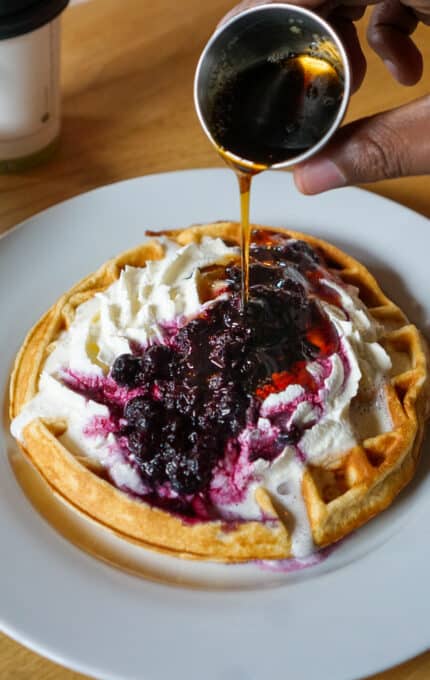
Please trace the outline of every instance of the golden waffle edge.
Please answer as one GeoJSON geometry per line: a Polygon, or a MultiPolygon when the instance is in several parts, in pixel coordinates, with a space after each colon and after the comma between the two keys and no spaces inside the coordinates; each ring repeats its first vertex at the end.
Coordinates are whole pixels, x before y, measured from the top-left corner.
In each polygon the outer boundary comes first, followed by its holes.
{"type": "MultiPolygon", "coordinates": [[[[426,420],[430,415],[429,355],[426,342],[416,327],[409,323],[402,311],[385,296],[368,270],[353,258],[321,239],[289,230],[253,225],[254,228],[276,231],[304,240],[321,250],[329,267],[346,283],[355,285],[373,317],[387,329],[381,341],[393,361],[392,375],[387,390],[387,400],[394,427],[392,431],[363,441],[344,455],[335,469],[309,466],[304,475],[302,488],[314,540],[317,546],[325,546],[337,541],[385,509],[412,477],[416,469],[426,420]],[[403,359],[401,372],[396,369],[399,354],[403,359]],[[409,367],[404,371],[405,358],[409,367]]],[[[187,523],[167,512],[131,498],[107,481],[102,468],[92,460],[72,455],[57,439],[66,427],[64,423],[35,419],[24,428],[25,445],[22,450],[54,492],[85,515],[130,541],[155,550],[187,558],[231,562],[255,559],[281,559],[291,556],[291,537],[264,488],[258,488],[256,500],[264,512],[266,522],[246,521],[228,526],[219,521],[187,523]]],[[[52,342],[72,321],[76,307],[114,282],[126,265],[144,266],[147,261],[163,257],[163,249],[156,240],[151,240],[105,263],[101,268],[72,287],[42,318],[29,332],[15,361],[10,384],[10,417],[14,418],[37,391],[39,375],[52,342]]],[[[163,233],[183,245],[207,235],[238,243],[240,226],[236,223],[219,222],[163,233]]]]}

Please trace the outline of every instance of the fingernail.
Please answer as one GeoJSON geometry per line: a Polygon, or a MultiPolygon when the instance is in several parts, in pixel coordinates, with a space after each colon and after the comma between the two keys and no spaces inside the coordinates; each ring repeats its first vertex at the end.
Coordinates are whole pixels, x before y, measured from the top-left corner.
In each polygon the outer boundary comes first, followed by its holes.
{"type": "Polygon", "coordinates": [[[324,160],[311,161],[302,165],[295,169],[294,178],[297,186],[300,191],[305,194],[315,194],[346,185],[346,179],[341,171],[333,161],[324,159],[324,160]]]}
{"type": "Polygon", "coordinates": [[[384,60],[384,63],[387,69],[393,77],[394,79],[399,80],[399,72],[397,67],[395,63],[390,60],[384,60]]]}

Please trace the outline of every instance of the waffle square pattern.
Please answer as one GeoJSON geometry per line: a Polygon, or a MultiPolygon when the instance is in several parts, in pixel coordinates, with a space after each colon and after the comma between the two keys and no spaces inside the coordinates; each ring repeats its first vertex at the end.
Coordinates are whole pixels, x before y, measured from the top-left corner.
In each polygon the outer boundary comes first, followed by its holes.
{"type": "Polygon", "coordinates": [[[54,492],[81,514],[141,547],[189,559],[230,562],[301,557],[338,541],[387,508],[415,473],[430,407],[429,352],[423,335],[382,291],[371,273],[355,259],[320,238],[283,229],[254,225],[251,255],[251,333],[240,319],[240,228],[237,223],[220,222],[160,233],[149,233],[149,241],[111,260],[66,292],[29,332],[17,356],[10,381],[10,414],[12,431],[21,449],[54,492]]]}

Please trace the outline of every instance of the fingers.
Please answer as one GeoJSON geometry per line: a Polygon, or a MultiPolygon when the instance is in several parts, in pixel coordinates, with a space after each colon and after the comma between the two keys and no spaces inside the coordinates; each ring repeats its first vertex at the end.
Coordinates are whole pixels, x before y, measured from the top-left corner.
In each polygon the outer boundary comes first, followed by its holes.
{"type": "Polygon", "coordinates": [[[365,12],[365,6],[359,5],[341,5],[334,10],[334,16],[338,16],[351,21],[356,21],[360,20],[363,16],[365,12]]]}
{"type": "Polygon", "coordinates": [[[411,9],[400,3],[400,0],[386,0],[374,8],[369,24],[367,37],[370,45],[386,64],[393,76],[403,85],[413,85],[419,81],[422,75],[423,67],[422,55],[410,37],[417,25],[418,19],[411,9]]]}
{"type": "Polygon", "coordinates": [[[341,128],[331,143],[315,158],[296,167],[294,171],[295,182],[301,193],[314,194],[342,186],[376,181],[389,178],[430,173],[430,136],[427,132],[430,128],[430,95],[402,107],[360,120],[341,128]]]}
{"type": "MultiPolygon", "coordinates": [[[[329,17],[329,20],[338,34],[345,48],[351,68],[352,81],[351,82],[351,88],[352,92],[358,90],[362,83],[366,72],[366,60],[360,45],[356,28],[352,22],[336,12],[329,17]]],[[[339,11],[343,10],[348,8],[341,7],[339,11]]]]}

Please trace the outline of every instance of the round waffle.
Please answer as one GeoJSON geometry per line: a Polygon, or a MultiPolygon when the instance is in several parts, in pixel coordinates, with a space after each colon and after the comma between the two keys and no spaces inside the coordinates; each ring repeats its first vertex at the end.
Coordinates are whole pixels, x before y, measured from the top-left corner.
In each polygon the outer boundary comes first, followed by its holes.
{"type": "MultiPolygon", "coordinates": [[[[390,379],[386,387],[386,398],[393,425],[391,432],[364,439],[332,464],[308,465],[303,476],[302,491],[315,545],[324,546],[337,541],[385,509],[415,473],[426,419],[430,414],[430,387],[426,342],[414,325],[410,324],[401,310],[383,294],[376,281],[363,265],[333,246],[317,238],[291,231],[269,228],[294,238],[306,241],[322,253],[329,269],[333,269],[341,280],[356,287],[369,312],[385,328],[381,343],[393,362],[390,379]]],[[[188,558],[232,561],[285,558],[291,556],[291,533],[264,487],[258,487],[255,499],[263,512],[264,521],[244,521],[226,524],[221,519],[191,523],[163,510],[131,497],[111,484],[103,467],[95,461],[67,450],[59,439],[67,427],[65,422],[36,418],[27,424],[23,432],[24,444],[20,444],[23,451],[55,493],[84,514],[127,539],[153,549],[188,558]]],[[[55,304],[30,331],[15,361],[10,386],[10,417],[15,418],[26,403],[37,394],[39,377],[53,342],[71,323],[78,306],[116,281],[125,265],[143,267],[148,260],[162,259],[164,253],[162,245],[154,239],[109,261],[96,272],[78,283],[55,304]]],[[[198,241],[204,236],[219,237],[228,242],[240,243],[239,224],[229,222],[221,222],[163,233],[181,245],[198,241]]]]}

